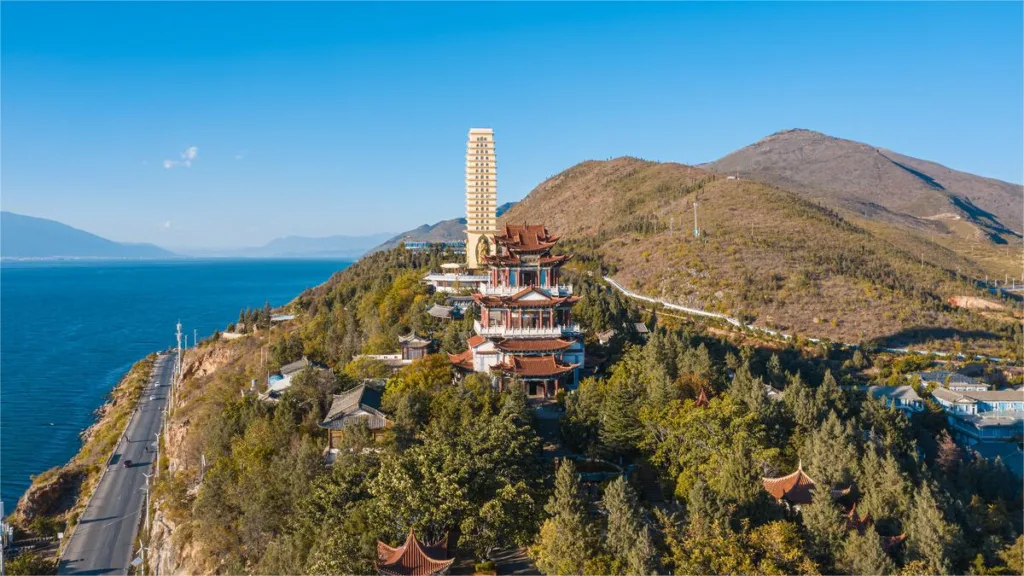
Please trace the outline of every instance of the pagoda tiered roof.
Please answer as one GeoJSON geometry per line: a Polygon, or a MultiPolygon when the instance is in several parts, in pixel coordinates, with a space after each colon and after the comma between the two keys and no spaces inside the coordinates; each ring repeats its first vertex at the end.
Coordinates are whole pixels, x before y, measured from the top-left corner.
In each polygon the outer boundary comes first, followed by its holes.
{"type": "MultiPolygon", "coordinates": [[[[489,255],[484,257],[483,260],[486,264],[497,266],[517,266],[523,264],[523,260],[515,254],[508,254],[504,255],[489,255]]],[[[529,265],[550,266],[554,266],[563,264],[572,258],[573,254],[560,254],[558,255],[552,255],[542,256],[536,260],[529,261],[529,265]]]]}
{"type": "Polygon", "coordinates": [[[537,339],[502,339],[495,344],[498,349],[505,352],[533,352],[556,351],[565,350],[575,343],[571,341],[559,338],[541,338],[537,339]]]}
{"type": "Polygon", "coordinates": [[[497,364],[494,368],[523,377],[548,377],[561,375],[569,372],[580,366],[576,364],[567,364],[560,362],[552,355],[544,356],[508,356],[503,364],[497,364]]]}
{"type": "Polygon", "coordinates": [[[527,308],[547,308],[574,304],[580,299],[575,296],[553,297],[541,287],[529,286],[510,296],[499,296],[479,294],[474,294],[474,300],[482,306],[490,308],[516,307],[527,308]],[[543,298],[525,298],[531,294],[537,294],[543,298]]]}
{"type": "Polygon", "coordinates": [[[455,560],[447,558],[447,536],[437,543],[420,543],[411,528],[406,540],[400,547],[392,547],[379,541],[377,545],[377,561],[374,566],[380,574],[391,576],[431,576],[444,573],[455,560]]]}
{"type": "Polygon", "coordinates": [[[505,224],[504,234],[494,236],[495,241],[509,251],[515,253],[535,253],[547,251],[557,243],[559,237],[551,235],[544,225],[523,225],[505,224]]]}

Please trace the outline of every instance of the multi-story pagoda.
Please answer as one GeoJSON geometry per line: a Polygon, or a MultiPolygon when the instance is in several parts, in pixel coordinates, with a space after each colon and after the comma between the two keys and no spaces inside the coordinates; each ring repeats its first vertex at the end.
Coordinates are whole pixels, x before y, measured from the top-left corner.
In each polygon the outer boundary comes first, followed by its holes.
{"type": "Polygon", "coordinates": [[[579,369],[584,363],[584,350],[578,325],[572,323],[571,308],[579,298],[572,295],[572,286],[560,284],[562,266],[572,255],[552,255],[551,251],[558,239],[542,225],[506,225],[503,231],[494,237],[496,254],[482,257],[488,268],[488,281],[474,297],[480,308],[480,318],[474,325],[476,335],[469,339],[469,350],[451,357],[452,363],[463,370],[493,373],[499,388],[505,388],[513,382],[521,381],[528,396],[536,398],[552,397],[560,387],[572,389],[578,384],[579,369]]]}

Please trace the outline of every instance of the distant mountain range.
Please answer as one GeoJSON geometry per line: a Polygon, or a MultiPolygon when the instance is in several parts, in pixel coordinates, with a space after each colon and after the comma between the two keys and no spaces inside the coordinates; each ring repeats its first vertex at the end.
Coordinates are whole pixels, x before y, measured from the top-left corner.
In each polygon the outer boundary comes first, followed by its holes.
{"type": "Polygon", "coordinates": [[[0,257],[15,259],[58,258],[164,258],[176,256],[172,252],[151,244],[119,243],[52,220],[44,219],[3,211],[0,215],[0,257]]]}
{"type": "Polygon", "coordinates": [[[390,237],[392,233],[378,233],[369,235],[355,236],[337,235],[326,237],[313,237],[291,236],[275,239],[262,246],[231,249],[183,249],[182,252],[190,256],[205,257],[268,258],[316,258],[357,259],[382,241],[390,237]]]}
{"type": "MultiPolygon", "coordinates": [[[[376,247],[372,251],[386,250],[397,246],[404,241],[422,241],[439,242],[465,240],[466,218],[455,218],[441,221],[434,224],[425,224],[413,229],[394,236],[376,247]]],[[[497,216],[501,216],[517,202],[508,202],[497,207],[497,216]]]]}

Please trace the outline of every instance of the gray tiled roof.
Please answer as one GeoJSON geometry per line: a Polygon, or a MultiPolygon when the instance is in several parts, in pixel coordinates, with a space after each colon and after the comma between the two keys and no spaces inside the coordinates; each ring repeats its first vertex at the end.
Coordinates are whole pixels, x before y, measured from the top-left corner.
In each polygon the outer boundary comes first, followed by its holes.
{"type": "Polygon", "coordinates": [[[919,402],[922,400],[915,390],[910,386],[905,385],[903,386],[871,386],[867,389],[870,395],[876,398],[885,397],[902,400],[906,402],[919,402]]]}
{"type": "Polygon", "coordinates": [[[327,415],[320,424],[321,428],[340,429],[358,420],[366,420],[371,429],[377,429],[386,427],[387,418],[380,410],[382,395],[383,381],[377,381],[367,380],[354,388],[341,394],[334,395],[332,404],[327,415]]]}
{"type": "Polygon", "coordinates": [[[297,361],[284,365],[280,369],[281,374],[286,375],[298,372],[305,368],[311,364],[309,360],[305,356],[303,358],[297,361]]]}
{"type": "Polygon", "coordinates": [[[435,304],[427,311],[429,315],[439,318],[451,318],[453,308],[449,306],[444,306],[437,304],[435,304]]]}

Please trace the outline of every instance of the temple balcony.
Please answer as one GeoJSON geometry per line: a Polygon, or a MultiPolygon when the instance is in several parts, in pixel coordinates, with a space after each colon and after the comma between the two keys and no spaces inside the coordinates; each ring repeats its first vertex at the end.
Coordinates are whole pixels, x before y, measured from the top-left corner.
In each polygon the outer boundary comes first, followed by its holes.
{"type": "MultiPolygon", "coordinates": [[[[481,288],[480,293],[487,296],[510,296],[515,295],[529,286],[497,286],[489,284],[481,288]]],[[[535,287],[550,293],[552,297],[564,297],[571,296],[573,292],[573,285],[558,285],[556,286],[537,286],[535,287]]]]}
{"type": "Polygon", "coordinates": [[[501,326],[483,326],[478,320],[474,322],[475,333],[485,337],[502,337],[506,338],[527,337],[558,337],[564,335],[571,335],[580,333],[581,329],[579,325],[574,323],[568,325],[539,328],[517,328],[501,326]]]}

